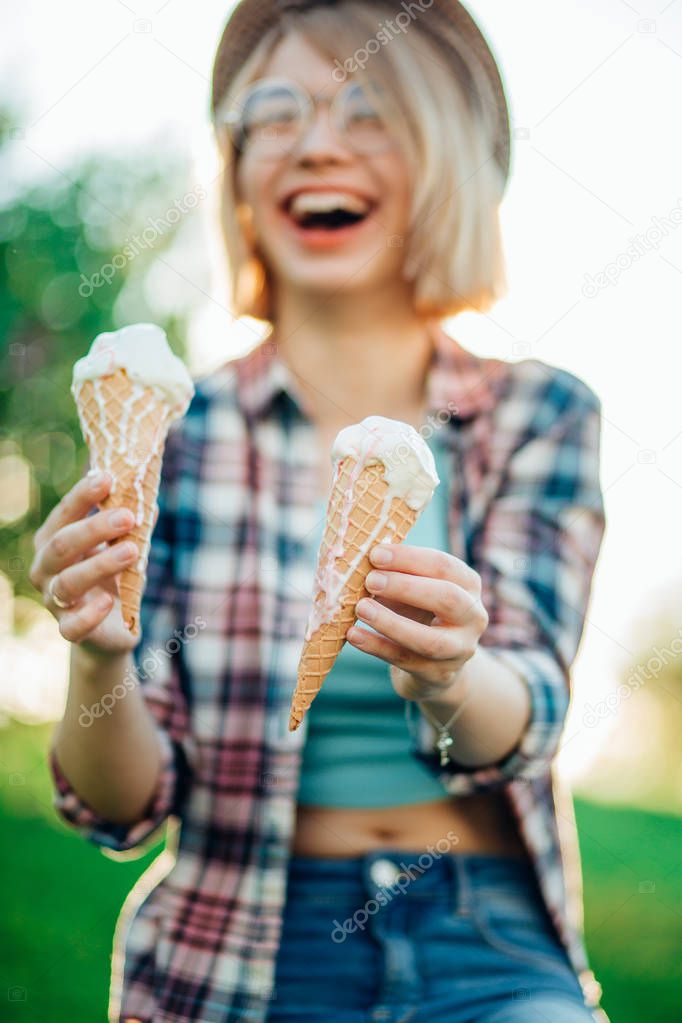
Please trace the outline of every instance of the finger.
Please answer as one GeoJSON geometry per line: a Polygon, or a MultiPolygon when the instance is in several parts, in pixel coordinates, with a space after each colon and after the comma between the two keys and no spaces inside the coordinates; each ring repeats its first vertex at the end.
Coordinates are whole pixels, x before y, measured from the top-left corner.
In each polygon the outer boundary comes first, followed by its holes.
{"type": "Polygon", "coordinates": [[[36,532],[34,538],[35,549],[39,550],[52,536],[57,530],[70,523],[82,519],[90,510],[94,506],[108,494],[113,479],[109,473],[103,474],[83,477],[70,489],[51,511],[41,526],[36,532]]]}
{"type": "Polygon", "coordinates": [[[410,618],[423,624],[430,624],[435,616],[431,612],[397,601],[386,598],[382,595],[376,594],[371,594],[373,599],[397,613],[410,618]]]}
{"type": "Polygon", "coordinates": [[[113,595],[101,591],[90,599],[86,599],[76,608],[61,612],[59,620],[59,629],[62,636],[70,642],[79,642],[101,623],[110,611],[113,605],[113,595]]]}
{"type": "Polygon", "coordinates": [[[134,563],[139,556],[139,549],[133,541],[127,541],[107,548],[101,552],[67,567],[57,574],[53,586],[62,601],[74,604],[90,590],[101,585],[108,579],[134,563]]]}
{"type": "Polygon", "coordinates": [[[130,531],[134,523],[134,515],[130,509],[120,508],[100,512],[63,527],[55,533],[38,555],[40,570],[48,577],[54,575],[80,559],[83,554],[103,541],[114,540],[130,531]]]}
{"type": "Polygon", "coordinates": [[[461,653],[452,627],[424,625],[405,618],[369,598],[364,598],[358,602],[356,609],[357,616],[368,623],[379,632],[399,645],[403,646],[424,658],[433,659],[453,659],[461,653]]]}
{"type": "MultiPolygon", "coordinates": [[[[358,625],[353,625],[346,634],[346,639],[356,648],[393,666],[407,672],[408,677],[422,673],[433,673],[434,667],[433,661],[427,659],[381,635],[368,629],[364,629],[358,625]]],[[[447,667],[447,678],[452,674],[451,669],[447,667]]]]}
{"type": "Polygon", "coordinates": [[[443,621],[458,624],[468,621],[471,614],[476,613],[481,606],[480,601],[456,583],[446,580],[413,575],[393,570],[387,571],[373,570],[368,573],[365,585],[370,594],[405,602],[415,607],[431,612],[443,621]]]}
{"type": "MultiPolygon", "coordinates": [[[[346,639],[355,647],[379,657],[389,663],[402,665],[408,661],[418,660],[415,654],[378,633],[362,627],[356,624],[347,630],[346,639]]],[[[423,658],[418,658],[419,662],[423,662],[423,658]]]]}
{"type": "Polygon", "coordinates": [[[451,580],[466,589],[480,590],[480,577],[467,563],[448,552],[426,547],[404,544],[381,543],[374,546],[369,553],[371,563],[378,568],[388,568],[418,576],[420,575],[436,579],[451,580]],[[387,556],[389,560],[384,563],[382,559],[387,556]]]}

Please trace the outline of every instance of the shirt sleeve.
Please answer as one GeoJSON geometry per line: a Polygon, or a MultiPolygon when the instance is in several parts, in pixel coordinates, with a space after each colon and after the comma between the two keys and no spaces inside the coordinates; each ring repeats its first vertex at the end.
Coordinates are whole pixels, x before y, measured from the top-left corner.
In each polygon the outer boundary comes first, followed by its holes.
{"type": "Polygon", "coordinates": [[[155,834],[171,812],[180,816],[188,793],[197,755],[196,748],[190,733],[190,707],[182,656],[182,628],[178,618],[177,590],[174,579],[172,554],[175,541],[173,477],[175,471],[177,434],[171,426],[163,459],[158,499],[159,513],[150,546],[146,583],[140,611],[141,640],[133,652],[134,673],[125,682],[132,685],[139,684],[146,704],[154,719],[162,755],[162,766],[156,789],[140,819],[127,824],[116,823],[97,814],[75,791],[65,776],[57,759],[53,740],[48,751],[48,764],[53,781],[53,806],[63,820],[96,845],[120,852],[140,847],[142,852],[161,837],[155,834]]]}
{"type": "Polygon", "coordinates": [[[593,575],[606,524],[600,476],[601,402],[590,388],[567,371],[561,371],[544,393],[518,443],[514,447],[484,521],[471,540],[471,565],[482,577],[482,599],[490,621],[479,643],[518,673],[528,686],[531,706],[529,721],[517,747],[497,763],[476,768],[456,764],[456,746],[450,747],[451,762],[442,767],[434,744],[435,730],[415,703],[405,710],[413,738],[412,753],[435,772],[451,794],[465,794],[497,787],[513,780],[531,780],[547,772],[558,749],[570,698],[570,670],[579,646],[590,596],[593,575]]]}

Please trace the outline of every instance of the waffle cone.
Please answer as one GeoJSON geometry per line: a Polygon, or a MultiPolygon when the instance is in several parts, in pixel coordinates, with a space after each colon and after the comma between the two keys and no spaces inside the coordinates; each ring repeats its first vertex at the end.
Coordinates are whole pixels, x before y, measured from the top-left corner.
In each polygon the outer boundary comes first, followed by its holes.
{"type": "MultiPolygon", "coordinates": [[[[319,583],[321,566],[333,558],[334,569],[344,576],[353,567],[342,590],[331,620],[320,624],[305,642],[298,667],[297,684],[292,700],[288,730],[296,730],[322,686],[346,640],[346,633],[356,619],[356,606],[361,597],[369,595],[364,584],[371,567],[368,553],[377,542],[402,542],[419,515],[419,510],[412,509],[404,500],[394,496],[386,515],[385,498],[389,488],[382,463],[366,465],[355,478],[357,461],[348,456],[339,465],[328,504],[326,526],[320,546],[316,579],[319,583]],[[366,544],[366,550],[358,557],[366,544]]],[[[314,602],[319,609],[323,608],[325,599],[324,591],[318,587],[314,602]]]]}
{"type": "Polygon", "coordinates": [[[140,554],[136,564],[122,571],[117,580],[124,624],[135,635],[139,635],[139,615],[159,485],[164,446],[171,417],[171,407],[154,390],[134,383],[121,368],[111,375],[84,381],[75,394],[81,427],[88,446],[92,468],[110,473],[114,481],[110,493],[99,505],[103,511],[125,506],[135,514],[135,524],[128,533],[114,541],[110,545],[132,540],[137,544],[140,554]]]}

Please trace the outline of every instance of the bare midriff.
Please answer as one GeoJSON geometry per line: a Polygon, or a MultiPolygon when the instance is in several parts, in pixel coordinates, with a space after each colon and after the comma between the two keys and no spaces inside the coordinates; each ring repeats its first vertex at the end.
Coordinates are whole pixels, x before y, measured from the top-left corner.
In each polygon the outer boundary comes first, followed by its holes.
{"type": "Polygon", "coordinates": [[[414,851],[450,841],[452,853],[473,852],[505,855],[528,858],[511,811],[504,795],[496,791],[455,797],[450,795],[436,801],[377,808],[361,808],[330,807],[298,804],[293,850],[296,855],[322,857],[354,857],[375,849],[390,847],[414,851]]]}

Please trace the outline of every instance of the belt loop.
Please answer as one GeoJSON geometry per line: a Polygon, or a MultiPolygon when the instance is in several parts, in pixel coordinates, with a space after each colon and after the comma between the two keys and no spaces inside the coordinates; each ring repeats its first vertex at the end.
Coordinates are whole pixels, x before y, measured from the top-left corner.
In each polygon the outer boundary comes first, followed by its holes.
{"type": "Polygon", "coordinates": [[[454,888],[453,899],[455,915],[470,915],[473,908],[473,894],[471,880],[467,867],[467,859],[465,854],[450,854],[448,858],[452,861],[453,884],[454,888]]]}

